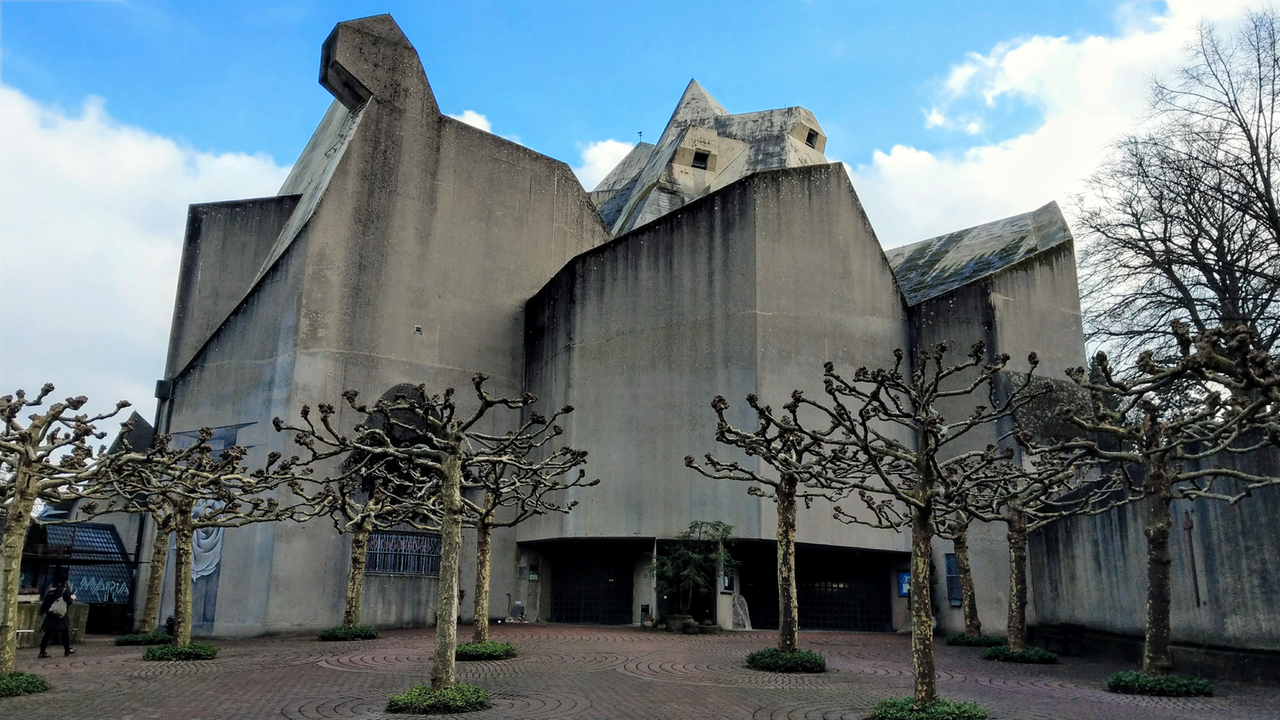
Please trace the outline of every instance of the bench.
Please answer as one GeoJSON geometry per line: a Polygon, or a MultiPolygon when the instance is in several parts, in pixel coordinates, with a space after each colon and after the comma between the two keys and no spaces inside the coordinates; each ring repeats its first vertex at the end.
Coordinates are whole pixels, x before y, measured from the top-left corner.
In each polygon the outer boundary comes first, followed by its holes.
{"type": "Polygon", "coordinates": [[[1078,649],[1077,655],[1083,651],[1083,645],[1086,628],[1082,625],[1066,623],[1051,625],[1038,625],[1036,634],[1043,640],[1046,650],[1053,650],[1052,646],[1056,643],[1061,654],[1071,655],[1072,644],[1078,649]]]}

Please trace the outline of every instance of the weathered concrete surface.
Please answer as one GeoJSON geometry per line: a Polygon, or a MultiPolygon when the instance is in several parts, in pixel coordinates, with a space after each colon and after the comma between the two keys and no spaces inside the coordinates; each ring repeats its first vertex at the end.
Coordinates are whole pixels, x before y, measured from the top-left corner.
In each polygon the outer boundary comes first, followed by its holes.
{"type": "MultiPolygon", "coordinates": [[[[922,350],[944,340],[949,346],[948,365],[961,361],[975,342],[985,342],[987,358],[1003,353],[1010,355],[1009,371],[1025,373],[1029,368],[1026,356],[1035,351],[1041,360],[1037,375],[1062,380],[1067,369],[1084,364],[1084,343],[1071,234],[1058,213],[1059,228],[1040,226],[1044,235],[1062,238],[1035,254],[1017,256],[1010,264],[994,268],[988,265],[975,272],[975,280],[920,301],[911,308],[916,347],[922,350]]],[[[999,523],[975,523],[970,526],[969,543],[979,614],[985,633],[1000,634],[1006,631],[1009,594],[1009,564],[1005,525],[999,523]]],[[[953,550],[950,541],[936,540],[934,546],[939,627],[950,633],[964,630],[962,610],[947,603],[944,556],[953,550]]],[[[1010,428],[995,425],[977,429],[948,448],[955,453],[986,447],[1010,428]]],[[[940,404],[946,418],[961,418],[972,414],[975,404],[988,404],[985,395],[953,398],[940,404]]],[[[907,273],[902,259],[912,257],[912,252],[891,254],[899,263],[899,283],[905,286],[926,287],[907,273]]],[[[1027,612],[1028,622],[1036,622],[1039,595],[1032,593],[1027,612]]],[[[928,265],[924,272],[953,277],[954,271],[939,270],[940,264],[928,265]]],[[[953,245],[947,250],[955,255],[973,254],[963,245],[953,245]]],[[[1009,225],[1009,221],[1000,221],[993,226],[1009,225]]],[[[1056,214],[1056,205],[1045,206],[1056,214]]],[[[988,244],[983,235],[980,244],[988,244]]]]}
{"type": "MultiPolygon", "coordinates": [[[[686,206],[608,244],[574,259],[529,303],[526,335],[528,388],[554,406],[568,401],[590,412],[575,413],[565,424],[567,443],[590,451],[590,471],[602,479],[601,488],[574,492],[580,507],[568,516],[547,516],[519,527],[521,542],[564,537],[672,537],[695,520],[714,518],[731,524],[740,538],[773,539],[776,531],[772,503],[747,495],[745,485],[704,479],[683,466],[683,456],[732,452],[715,443],[711,398],[718,393],[730,399],[735,423],[748,427],[755,419],[744,398],[753,392],[780,406],[797,387],[821,392],[821,363],[829,358],[845,366],[866,363],[883,347],[906,346],[906,315],[886,262],[842,168],[832,164],[756,174],[686,206]]],[[[834,522],[828,505],[800,511],[799,541],[903,550],[903,537],[834,522]]]]}
{"type": "MultiPolygon", "coordinates": [[[[1234,506],[1212,501],[1173,502],[1174,527],[1170,540],[1172,560],[1172,636],[1179,669],[1192,669],[1207,659],[1188,666],[1183,660],[1194,661],[1191,647],[1270,651],[1274,656],[1280,644],[1280,571],[1274,559],[1280,555],[1280,535],[1271,531],[1280,512],[1280,491],[1260,491],[1234,506]],[[1184,526],[1189,515],[1193,526],[1189,535],[1184,526]],[[1191,559],[1193,551],[1196,571],[1193,579],[1191,559]]],[[[1035,593],[1041,621],[1076,623],[1115,635],[1141,638],[1145,619],[1146,541],[1143,531],[1143,505],[1124,506],[1100,516],[1072,518],[1051,525],[1031,537],[1029,555],[1036,580],[1035,593]]],[[[1273,454],[1244,459],[1229,458],[1218,461],[1227,466],[1248,464],[1254,472],[1280,473],[1280,455],[1273,454]]],[[[1270,658],[1269,667],[1280,667],[1280,657],[1270,658]]]]}
{"type": "Polygon", "coordinates": [[[590,197],[615,235],[626,233],[670,212],[695,199],[760,171],[828,163],[823,153],[827,139],[811,111],[797,107],[735,115],[728,112],[695,80],[691,80],[656,145],[640,143],[595,188],[590,197]]]}
{"type": "MultiPolygon", "coordinates": [[[[162,432],[241,424],[237,442],[252,446],[250,462],[260,462],[270,450],[293,451],[270,426],[271,417],[295,414],[301,404],[335,400],[343,389],[355,387],[370,397],[404,381],[465,389],[475,371],[490,373],[492,393],[520,393],[523,385],[523,305],[569,258],[608,239],[608,232],[567,165],[441,115],[415,52],[387,15],[342,24],[324,45],[322,80],[338,97],[284,187],[260,233],[233,226],[227,233],[254,250],[229,266],[206,253],[207,229],[189,237],[181,287],[194,289],[180,295],[168,374],[174,396],[159,409],[162,432]],[[246,297],[225,307],[235,288],[227,287],[195,317],[185,311],[188,295],[204,302],[199,275],[213,270],[245,282],[246,297]]],[[[261,525],[226,532],[221,573],[214,634],[235,635],[335,625],[340,617],[348,544],[323,523],[261,525]]],[[[431,615],[423,592],[432,581],[396,579],[371,585],[366,619],[380,625],[421,624],[431,615]]],[[[495,535],[495,557],[515,557],[510,532],[495,535]]],[[[496,583],[509,576],[508,562],[494,565],[496,583]]],[[[459,401],[464,411],[472,403],[464,390],[459,401]]]]}

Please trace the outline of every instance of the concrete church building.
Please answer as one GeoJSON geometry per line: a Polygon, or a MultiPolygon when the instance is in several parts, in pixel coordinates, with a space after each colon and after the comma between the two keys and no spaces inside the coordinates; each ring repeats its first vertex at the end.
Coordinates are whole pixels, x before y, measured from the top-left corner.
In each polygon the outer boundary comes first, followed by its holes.
{"type": "MultiPolygon", "coordinates": [[[[744,599],[755,628],[776,624],[773,505],[734,483],[708,481],[682,466],[685,455],[730,454],[714,442],[713,395],[726,395],[741,423],[749,423],[748,392],[780,406],[795,388],[818,393],[824,360],[846,368],[891,363],[891,351],[946,339],[963,349],[979,338],[1019,359],[1038,350],[1047,376],[1084,361],[1072,240],[1056,205],[884,253],[843,167],[824,158],[825,135],[811,112],[798,108],[732,115],[695,82],[690,84],[656,145],[641,144],[590,194],[564,163],[442,115],[415,51],[389,15],[340,23],[322,46],[320,81],[336,98],[276,197],[195,205],[190,209],[166,371],[159,385],[158,432],[184,433],[215,426],[219,443],[249,445],[252,461],[292,447],[270,422],[355,388],[370,399],[403,382],[458,388],[463,409],[472,373],[486,372],[494,393],[534,392],[546,409],[573,403],[564,441],[590,452],[588,472],[602,483],[577,493],[572,515],[544,517],[494,535],[492,616],[505,617],[516,601],[542,621],[638,623],[644,611],[661,612],[651,567],[655,546],[699,519],[733,524],[741,567],[715,604],[717,621],[728,627],[736,597],[744,599]]],[[[231,636],[323,628],[340,623],[349,541],[322,520],[302,525],[264,523],[201,539],[196,584],[196,633],[231,636]]],[[[828,506],[816,505],[798,518],[801,627],[882,630],[905,627],[905,600],[897,592],[896,571],[907,567],[907,537],[836,522],[828,506]]],[[[364,603],[365,622],[385,627],[434,622],[436,537],[386,532],[372,542],[364,603]]],[[[996,529],[985,528],[972,541],[980,588],[1004,588],[1006,553],[996,529]]],[[[940,623],[957,628],[960,612],[947,604],[944,543],[937,550],[940,623]]],[[[984,625],[996,632],[1004,625],[1003,595],[983,596],[984,625]]],[[[464,536],[463,589],[473,587],[474,565],[464,536]]]]}

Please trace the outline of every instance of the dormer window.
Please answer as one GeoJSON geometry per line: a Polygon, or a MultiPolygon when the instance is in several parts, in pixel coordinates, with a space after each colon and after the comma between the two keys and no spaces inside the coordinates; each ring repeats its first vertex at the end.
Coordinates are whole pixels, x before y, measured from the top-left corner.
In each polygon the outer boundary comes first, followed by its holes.
{"type": "Polygon", "coordinates": [[[707,170],[710,154],[711,153],[703,151],[695,151],[691,164],[693,168],[707,170]]]}
{"type": "Polygon", "coordinates": [[[817,131],[810,129],[807,134],[805,144],[812,148],[816,149],[816,145],[819,138],[819,135],[817,131]]]}

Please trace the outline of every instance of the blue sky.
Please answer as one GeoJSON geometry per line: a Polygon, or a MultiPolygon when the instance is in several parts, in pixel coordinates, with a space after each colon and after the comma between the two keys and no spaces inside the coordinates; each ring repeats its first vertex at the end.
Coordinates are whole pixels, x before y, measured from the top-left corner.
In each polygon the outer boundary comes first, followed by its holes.
{"type": "MultiPolygon", "coordinates": [[[[1117,3],[1101,0],[1075,3],[965,2],[470,3],[270,2],[12,2],[3,4],[3,82],[43,103],[75,108],[89,95],[101,96],[113,118],[210,151],[265,152],[282,164],[294,160],[331,98],[316,82],[319,45],[336,21],[389,10],[418,50],[444,112],[473,110],[487,116],[497,133],[518,136],[525,145],[566,161],[576,160],[582,143],[607,138],[631,141],[638,130],[656,138],[689,77],[695,77],[733,112],[797,105],[809,107],[827,127],[832,153],[851,162],[869,159],[872,150],[902,143],[937,152],[957,145],[954,133],[928,131],[922,123],[951,67],[968,53],[1013,38],[1037,35],[1080,37],[1114,27],[1117,3]]],[[[1010,101],[994,112],[983,133],[996,138],[1025,131],[1036,119],[1035,109],[1010,101]]]]}
{"type": "Polygon", "coordinates": [[[0,249],[5,273],[0,302],[0,393],[53,381],[65,392],[90,395],[98,408],[125,397],[150,416],[154,381],[162,375],[188,204],[274,194],[331,100],[317,82],[320,44],[339,20],[390,11],[419,52],[442,110],[570,164],[588,187],[608,171],[641,132],[656,139],[689,79],[694,76],[733,113],[799,105],[812,109],[828,135],[827,157],[844,163],[882,244],[891,247],[1059,202],[1071,219],[1073,200],[1116,136],[1139,123],[1150,78],[1175,68],[1198,23],[1207,18],[1228,33],[1250,0],[1080,0],[1076,2],[808,2],[554,3],[178,2],[0,1],[0,249]],[[54,335],[90,354],[44,351],[39,341],[54,335]]]}

